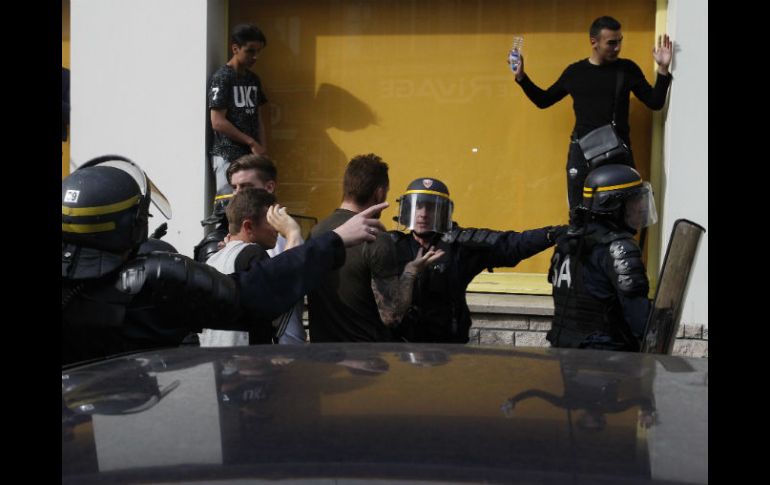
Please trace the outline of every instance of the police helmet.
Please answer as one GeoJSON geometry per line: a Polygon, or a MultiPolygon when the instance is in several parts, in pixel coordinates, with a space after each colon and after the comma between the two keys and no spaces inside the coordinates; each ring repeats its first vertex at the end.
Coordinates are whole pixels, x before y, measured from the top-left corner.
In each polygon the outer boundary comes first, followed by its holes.
{"type": "Polygon", "coordinates": [[[452,227],[452,221],[453,203],[449,197],[448,187],[442,182],[433,178],[418,178],[409,184],[404,195],[399,198],[399,210],[398,223],[408,229],[418,234],[423,234],[432,232],[441,233],[449,232],[452,227]]]}
{"type": "Polygon", "coordinates": [[[171,216],[170,205],[163,195],[154,185],[138,165],[123,156],[107,155],[89,161],[62,180],[62,276],[74,279],[98,277],[117,269],[148,236],[149,204],[151,200],[167,219],[171,216]]]}
{"type": "Polygon", "coordinates": [[[104,415],[119,415],[132,414],[144,411],[152,407],[180,385],[179,381],[175,380],[164,386],[160,386],[151,366],[140,358],[113,362],[111,372],[98,372],[87,369],[68,371],[62,374],[62,401],[70,416],[99,414],[104,415]]]}
{"type": "Polygon", "coordinates": [[[652,189],[649,182],[644,182],[638,172],[629,166],[620,164],[610,164],[598,168],[589,173],[584,182],[583,195],[583,208],[594,215],[610,219],[616,223],[634,230],[639,230],[657,222],[657,217],[652,189]]]}

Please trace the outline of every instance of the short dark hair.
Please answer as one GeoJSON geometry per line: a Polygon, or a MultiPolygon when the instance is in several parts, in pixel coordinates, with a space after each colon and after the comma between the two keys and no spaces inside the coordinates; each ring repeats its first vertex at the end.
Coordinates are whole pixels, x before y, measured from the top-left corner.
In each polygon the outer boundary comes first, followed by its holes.
{"type": "Polygon", "coordinates": [[[259,189],[251,187],[247,187],[235,194],[227,206],[226,210],[226,214],[229,225],[228,227],[230,234],[237,234],[240,230],[243,223],[246,219],[250,219],[256,223],[260,222],[265,216],[267,209],[276,203],[276,199],[274,195],[263,189],[259,189]]]}
{"type": "Polygon", "coordinates": [[[237,172],[245,170],[257,170],[257,176],[261,182],[265,184],[270,181],[277,181],[277,169],[273,160],[266,156],[254,154],[249,154],[241,157],[230,163],[226,171],[227,183],[231,183],[232,175],[237,172]]]}
{"type": "Polygon", "coordinates": [[[608,16],[603,16],[594,20],[589,30],[589,36],[592,38],[599,38],[601,30],[606,29],[613,31],[621,30],[621,25],[619,21],[612,17],[608,16]]]}
{"type": "Polygon", "coordinates": [[[367,203],[373,195],[377,187],[389,187],[388,166],[378,155],[371,153],[364,155],[359,155],[350,160],[345,172],[343,183],[343,199],[352,200],[359,205],[363,205],[367,203]]]}
{"type": "Polygon", "coordinates": [[[250,42],[261,42],[264,46],[268,45],[266,39],[262,31],[256,26],[249,24],[241,24],[234,26],[231,32],[231,44],[235,44],[239,46],[243,46],[250,42]]]}

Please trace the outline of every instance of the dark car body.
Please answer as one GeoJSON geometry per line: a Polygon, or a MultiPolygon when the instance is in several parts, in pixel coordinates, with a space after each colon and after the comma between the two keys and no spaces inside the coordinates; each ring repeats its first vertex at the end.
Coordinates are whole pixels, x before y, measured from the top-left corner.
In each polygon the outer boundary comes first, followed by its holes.
{"type": "Polygon", "coordinates": [[[186,348],[138,353],[62,370],[62,478],[64,483],[237,483],[266,480],[287,480],[316,483],[373,481],[398,482],[599,483],[707,483],[708,360],[644,354],[568,349],[516,349],[447,345],[375,344],[315,344],[300,346],[258,346],[227,348],[186,348]]]}

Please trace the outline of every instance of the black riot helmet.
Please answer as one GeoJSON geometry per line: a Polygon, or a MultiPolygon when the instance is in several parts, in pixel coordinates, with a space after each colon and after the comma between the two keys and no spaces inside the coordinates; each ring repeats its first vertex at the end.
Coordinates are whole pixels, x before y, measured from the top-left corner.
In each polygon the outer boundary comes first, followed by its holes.
{"type": "Polygon", "coordinates": [[[73,279],[92,278],[98,277],[117,269],[148,236],[149,204],[151,200],[167,219],[171,216],[170,204],[137,164],[124,157],[115,155],[106,155],[88,161],[62,181],[62,276],[73,279]]]}
{"type": "Polygon", "coordinates": [[[626,165],[618,164],[610,164],[598,168],[589,173],[584,182],[582,208],[597,217],[608,219],[620,226],[636,230],[646,227],[657,222],[657,217],[652,189],[649,182],[644,182],[636,170],[626,165]]]}
{"type": "Polygon", "coordinates": [[[205,227],[210,225],[221,224],[227,225],[226,208],[234,196],[233,192],[232,193],[222,194],[216,196],[214,200],[212,213],[205,219],[201,221],[201,225],[205,227]]]}
{"type": "Polygon", "coordinates": [[[448,187],[442,182],[433,178],[418,178],[409,184],[405,193],[398,199],[399,205],[398,223],[408,229],[418,234],[423,234],[432,232],[441,233],[449,232],[452,227],[452,221],[453,203],[449,197],[448,187]]]}
{"type": "Polygon", "coordinates": [[[75,417],[79,415],[121,415],[138,413],[150,409],[181,384],[177,379],[164,386],[159,385],[157,376],[158,364],[163,362],[154,357],[129,357],[124,360],[116,360],[111,363],[109,372],[99,372],[86,368],[62,371],[62,389],[63,419],[75,417]]]}

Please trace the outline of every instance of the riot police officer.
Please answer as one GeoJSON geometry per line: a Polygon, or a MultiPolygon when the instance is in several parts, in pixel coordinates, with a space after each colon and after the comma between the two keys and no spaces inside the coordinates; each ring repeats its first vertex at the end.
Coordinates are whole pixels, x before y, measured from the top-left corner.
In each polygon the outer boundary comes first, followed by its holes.
{"type": "Polygon", "coordinates": [[[434,246],[445,253],[438,261],[420,274],[415,282],[412,305],[395,332],[398,338],[408,341],[423,342],[468,343],[469,331],[472,324],[465,294],[468,285],[484,268],[511,267],[553,245],[557,233],[565,230],[564,226],[548,227],[520,232],[458,227],[452,220],[453,203],[446,185],[435,178],[418,178],[409,184],[403,196],[399,198],[398,223],[412,232],[390,231],[391,236],[396,243],[400,270],[415,257],[419,249],[434,246]]]}
{"type": "Polygon", "coordinates": [[[650,308],[648,297],[649,285],[639,246],[634,238],[635,232],[657,221],[651,187],[634,169],[625,165],[613,164],[597,168],[588,175],[584,184],[582,204],[576,209],[577,221],[564,236],[558,239],[549,272],[549,280],[552,284],[555,310],[552,327],[547,336],[552,346],[637,351],[650,308]]]}
{"type": "Polygon", "coordinates": [[[247,321],[275,318],[318,284],[325,273],[341,265],[345,257],[344,247],[375,239],[378,231],[385,228],[370,216],[388,205],[382,204],[373,207],[327,235],[231,276],[222,275],[213,268],[178,254],[159,251],[139,252],[148,235],[149,204],[151,199],[165,217],[170,217],[170,206],[137,164],[121,156],[107,155],[89,161],[62,181],[62,364],[97,358],[123,352],[159,347],[179,345],[190,332],[198,332],[204,327],[228,330],[249,330],[247,321]]]}

